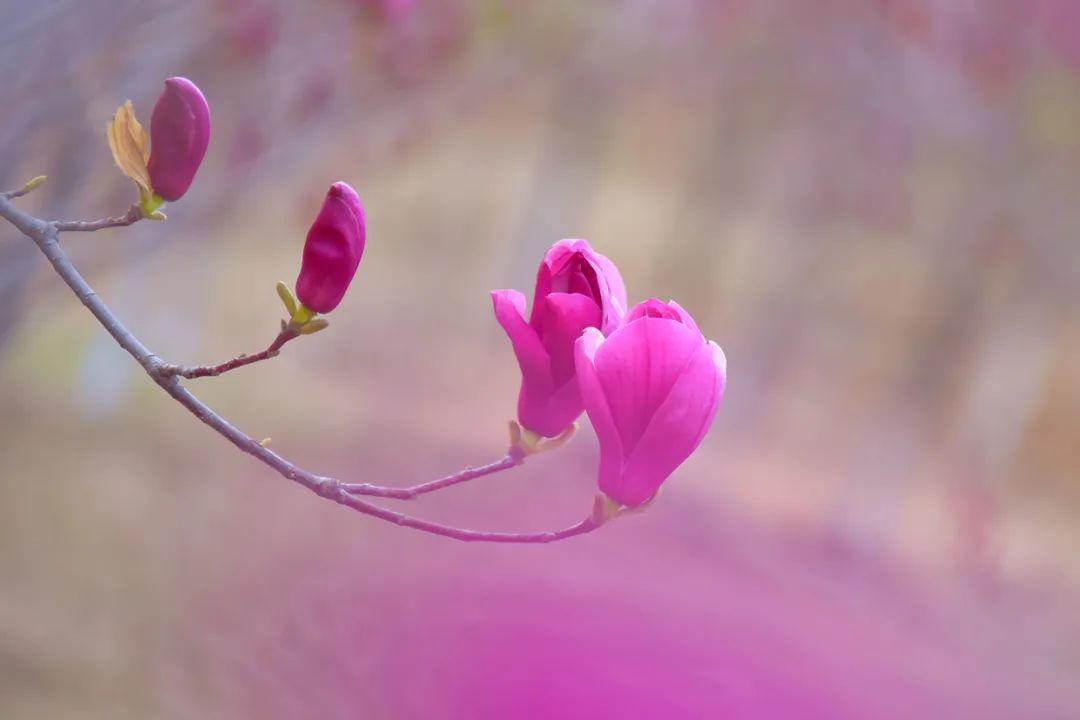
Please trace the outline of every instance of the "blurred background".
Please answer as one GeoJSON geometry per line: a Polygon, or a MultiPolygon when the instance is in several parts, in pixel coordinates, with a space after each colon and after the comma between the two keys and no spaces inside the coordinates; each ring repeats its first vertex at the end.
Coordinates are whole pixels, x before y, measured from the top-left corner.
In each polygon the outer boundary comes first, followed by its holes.
{"type": "MultiPolygon", "coordinates": [[[[295,278],[304,234],[330,182],[348,180],[367,204],[369,244],[355,284],[324,333],[290,344],[279,358],[190,386],[240,427],[313,472],[407,485],[501,457],[519,381],[510,345],[492,317],[488,289],[515,286],[528,294],[544,249],[562,237],[585,237],[621,267],[632,299],[677,298],[728,354],[730,383],[714,429],[649,511],[556,546],[470,546],[375,522],[314,497],[237,452],[160,393],[71,296],[27,238],[0,226],[0,713],[3,718],[1073,718],[1080,717],[1080,313],[1080,5],[1071,0],[636,0],[521,2],[506,0],[139,0],[25,3],[0,1],[0,188],[46,173],[49,182],[19,205],[47,219],[87,219],[124,212],[135,189],[114,167],[103,135],[108,116],[129,97],[145,123],[166,76],[190,76],[209,97],[215,124],[209,154],[193,187],[163,223],[64,238],[68,251],[99,293],[151,349],[174,363],[209,363],[266,347],[283,313],[272,286],[295,278]]],[[[595,494],[596,441],[587,426],[569,446],[517,469],[407,504],[412,514],[492,531],[555,529],[581,519],[595,494]]]]}

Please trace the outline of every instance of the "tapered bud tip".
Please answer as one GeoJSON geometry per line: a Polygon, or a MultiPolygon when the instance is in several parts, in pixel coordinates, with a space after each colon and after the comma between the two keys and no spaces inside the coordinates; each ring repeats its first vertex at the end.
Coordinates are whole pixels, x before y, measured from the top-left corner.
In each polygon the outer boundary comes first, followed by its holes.
{"type": "Polygon", "coordinates": [[[363,207],[359,197],[355,190],[348,184],[342,181],[338,181],[331,185],[327,195],[327,199],[333,198],[338,200],[345,204],[349,212],[355,220],[361,231],[363,230],[365,223],[365,219],[363,207]]]}
{"type": "Polygon", "coordinates": [[[202,92],[195,83],[186,77],[174,76],[165,80],[165,88],[159,101],[166,96],[177,97],[183,101],[195,112],[201,109],[209,114],[208,104],[202,92]]]}
{"type": "Polygon", "coordinates": [[[193,82],[187,78],[180,76],[175,76],[165,79],[165,85],[169,88],[177,91],[188,92],[192,91],[201,93],[193,82]]]}
{"type": "Polygon", "coordinates": [[[153,110],[150,129],[151,147],[148,169],[153,192],[169,201],[176,201],[187,191],[205,155],[210,139],[210,110],[204,95],[194,83],[186,78],[177,76],[166,79],[165,87],[153,110]]]}
{"type": "Polygon", "coordinates": [[[366,231],[364,211],[357,193],[347,183],[337,182],[330,187],[318,216],[309,230],[305,244],[301,269],[296,285],[296,295],[305,306],[320,313],[330,312],[340,303],[356,271],[365,247],[366,231]]]}
{"type": "Polygon", "coordinates": [[[347,196],[354,199],[359,202],[358,196],[354,189],[347,183],[343,181],[337,181],[332,184],[328,192],[328,195],[335,196],[347,196]]]}
{"type": "Polygon", "coordinates": [[[41,186],[47,179],[47,177],[43,175],[39,175],[27,182],[21,190],[24,193],[29,193],[41,186]]]}

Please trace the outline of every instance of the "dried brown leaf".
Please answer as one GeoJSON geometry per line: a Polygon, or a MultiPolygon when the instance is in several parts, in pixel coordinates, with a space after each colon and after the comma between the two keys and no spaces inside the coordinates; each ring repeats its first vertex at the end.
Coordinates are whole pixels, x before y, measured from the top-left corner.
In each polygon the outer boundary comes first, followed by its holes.
{"type": "Polygon", "coordinates": [[[130,100],[119,107],[107,128],[107,135],[110,149],[117,165],[126,176],[133,180],[145,195],[152,191],[147,166],[149,155],[149,137],[135,116],[132,104],[130,100]]]}

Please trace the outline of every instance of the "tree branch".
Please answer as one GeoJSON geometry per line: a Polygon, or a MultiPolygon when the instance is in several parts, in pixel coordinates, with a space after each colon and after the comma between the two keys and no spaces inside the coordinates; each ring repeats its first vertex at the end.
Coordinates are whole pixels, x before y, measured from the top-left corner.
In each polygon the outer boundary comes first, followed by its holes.
{"type": "Polygon", "coordinates": [[[111,217],[90,221],[59,221],[51,223],[57,231],[66,232],[91,232],[107,228],[128,226],[145,218],[137,203],[133,204],[123,216],[111,217]]]}
{"type": "Polygon", "coordinates": [[[404,488],[396,488],[373,485],[366,483],[343,483],[342,488],[345,492],[356,495],[365,495],[408,500],[422,494],[428,493],[511,468],[523,462],[523,454],[511,451],[500,460],[480,467],[468,468],[449,476],[404,488]]]}
{"type": "Polygon", "coordinates": [[[282,346],[291,340],[299,337],[300,333],[293,327],[286,325],[271,344],[263,351],[250,355],[242,354],[235,358],[217,365],[185,366],[166,364],[161,367],[160,372],[167,376],[178,376],[189,379],[207,377],[215,377],[231,370],[271,358],[278,355],[282,346]]]}
{"type": "Polygon", "coordinates": [[[521,455],[512,450],[507,457],[495,463],[409,488],[395,489],[366,484],[348,484],[334,478],[316,475],[301,468],[264,446],[237,428],[196,397],[181,384],[177,373],[169,370],[178,367],[163,361],[128,330],[97,295],[71,262],[59,243],[60,228],[84,230],[131,224],[110,219],[88,223],[50,223],[18,210],[10,201],[11,193],[0,194],[0,215],[36,244],[60,277],[116,342],[140,364],[156,384],[193,415],[239,449],[268,466],[287,479],[299,484],[320,496],[364,514],[398,525],[457,540],[508,543],[547,543],[591,532],[602,524],[592,515],[576,524],[557,531],[526,533],[491,532],[452,527],[416,518],[383,508],[356,496],[362,494],[407,498],[509,468],[520,463],[521,455]]]}

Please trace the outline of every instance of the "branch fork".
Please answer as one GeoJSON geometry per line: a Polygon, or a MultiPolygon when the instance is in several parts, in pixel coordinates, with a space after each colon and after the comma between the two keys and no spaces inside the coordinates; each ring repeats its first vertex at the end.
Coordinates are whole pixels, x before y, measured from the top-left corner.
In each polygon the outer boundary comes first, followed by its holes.
{"type": "Polygon", "coordinates": [[[541,438],[511,421],[509,450],[502,458],[486,465],[471,467],[445,477],[407,487],[392,487],[363,482],[348,482],[306,471],[239,429],[192,394],[180,380],[217,376],[237,368],[275,357],[284,345],[297,337],[324,329],[328,323],[297,302],[282,282],[277,288],[290,316],[273,342],[263,351],[250,355],[243,354],[218,365],[182,366],[165,361],[145,346],[118,318],[85,281],[59,243],[60,232],[92,232],[108,228],[128,226],[144,219],[160,219],[146,213],[137,202],[124,215],[92,221],[43,221],[20,210],[10,201],[30,193],[46,180],[41,175],[14,191],[0,192],[0,215],[37,245],[54,270],[114,340],[142,366],[153,381],[185,409],[240,450],[247,453],[286,478],[331,501],[377,519],[430,534],[470,542],[521,543],[549,543],[591,532],[622,512],[608,500],[598,499],[592,512],[582,521],[561,530],[527,533],[481,531],[440,524],[390,510],[365,499],[369,497],[406,500],[520,466],[527,456],[559,447],[572,437],[575,426],[556,438],[541,438]]]}

